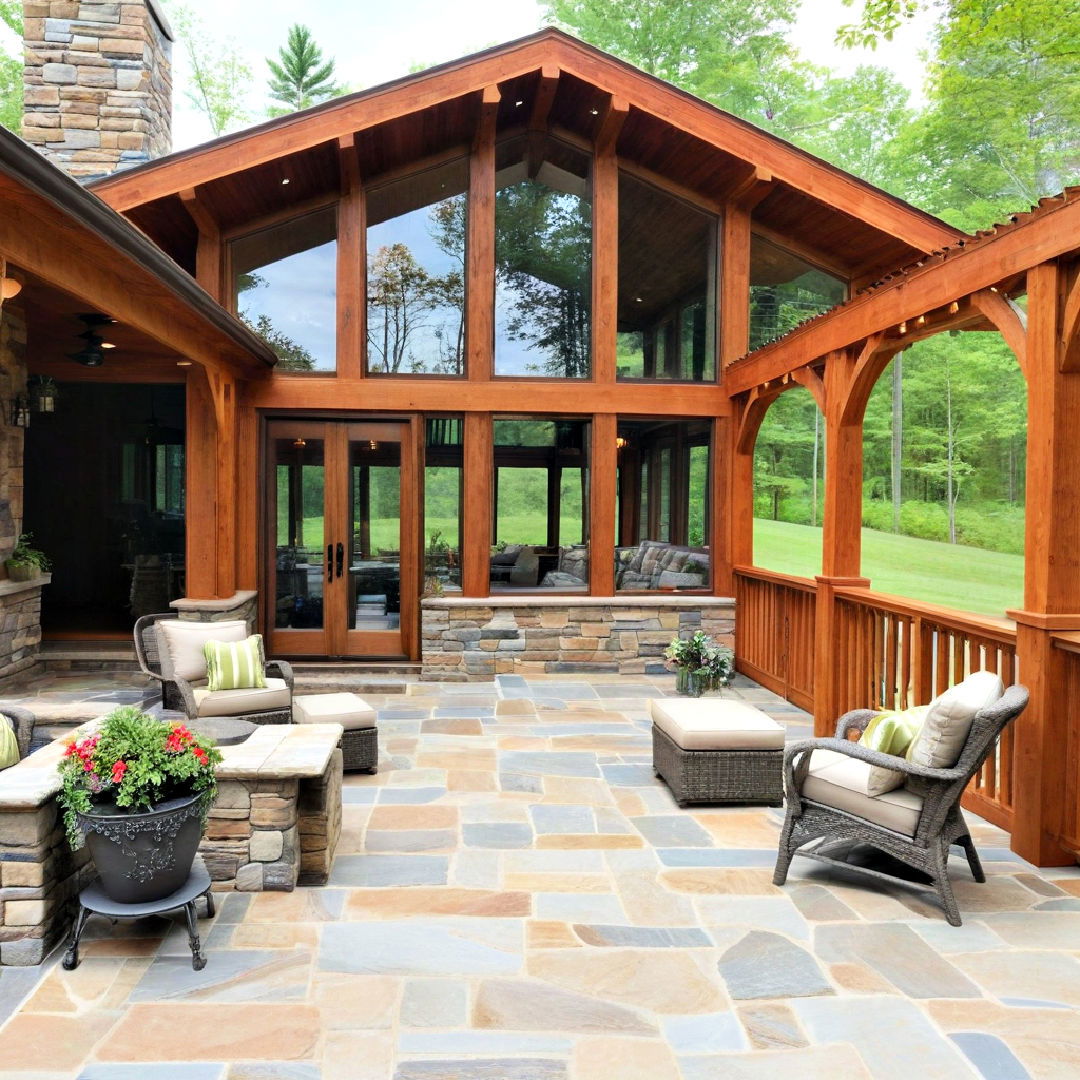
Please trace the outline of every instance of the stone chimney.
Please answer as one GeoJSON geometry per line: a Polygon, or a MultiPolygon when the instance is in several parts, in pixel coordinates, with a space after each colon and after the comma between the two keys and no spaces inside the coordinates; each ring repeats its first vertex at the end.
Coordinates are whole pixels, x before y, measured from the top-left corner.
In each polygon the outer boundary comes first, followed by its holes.
{"type": "Polygon", "coordinates": [[[165,155],[171,150],[172,77],[171,60],[173,33],[155,0],[23,0],[25,56],[23,138],[69,174],[82,180],[107,174],[165,155]]]}

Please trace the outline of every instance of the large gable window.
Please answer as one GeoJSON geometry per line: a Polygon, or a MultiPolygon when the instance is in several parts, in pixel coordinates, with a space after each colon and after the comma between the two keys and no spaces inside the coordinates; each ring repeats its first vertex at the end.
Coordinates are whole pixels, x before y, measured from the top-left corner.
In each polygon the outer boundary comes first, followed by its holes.
{"type": "Polygon", "coordinates": [[[496,267],[495,323],[495,375],[515,377],[590,378],[591,370],[592,214],[589,155],[555,139],[534,134],[506,140],[496,147],[495,263],[496,267]]]}
{"type": "Polygon", "coordinates": [[[267,341],[279,358],[278,370],[300,371],[333,371],[336,366],[336,294],[337,218],[336,205],[310,213],[231,241],[230,252],[237,315],[267,341]]]}
{"type": "Polygon", "coordinates": [[[717,218],[653,186],[623,172],[619,176],[619,224],[617,376],[621,380],[648,379],[701,382],[715,380],[715,281],[717,218]]]}
{"type": "Polygon", "coordinates": [[[367,369],[369,373],[462,375],[464,368],[465,245],[467,213],[468,161],[460,159],[369,190],[367,194],[367,369]]]}
{"type": "Polygon", "coordinates": [[[754,350],[781,336],[808,319],[842,302],[847,296],[847,286],[845,282],[808,262],[799,256],[755,234],[751,243],[750,276],[750,349],[754,350]]]}

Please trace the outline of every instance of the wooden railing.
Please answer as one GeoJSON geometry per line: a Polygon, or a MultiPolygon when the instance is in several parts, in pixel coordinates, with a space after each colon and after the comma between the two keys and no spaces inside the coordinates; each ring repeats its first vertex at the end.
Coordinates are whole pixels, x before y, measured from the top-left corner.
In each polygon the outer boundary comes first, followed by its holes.
{"type": "Polygon", "coordinates": [[[762,685],[808,711],[814,711],[814,653],[813,648],[816,601],[816,587],[813,580],[773,572],[754,567],[739,567],[735,573],[737,610],[736,623],[736,655],[738,669],[762,685]]]}
{"type": "MultiPolygon", "coordinates": [[[[976,670],[998,672],[1006,686],[1017,681],[1016,630],[1010,621],[960,612],[860,589],[837,589],[834,647],[840,713],[855,708],[901,709],[926,703],[976,670]]],[[[1014,730],[1010,726],[972,782],[964,798],[964,806],[1004,829],[1011,828],[1013,805],[1014,730]]]]}
{"type": "MultiPolygon", "coordinates": [[[[816,582],[752,567],[735,569],[737,669],[806,710],[814,711],[814,649],[824,647],[830,649],[838,703],[837,716],[853,708],[901,709],[928,702],[975,670],[997,671],[1006,685],[1017,681],[1016,632],[1012,622],[958,611],[857,588],[836,588],[834,632],[827,644],[815,641],[816,582]]],[[[964,795],[964,806],[1004,829],[1011,829],[1013,811],[1014,731],[1009,728],[964,795]]],[[[1080,694],[1080,638],[1077,634],[1074,677],[1080,694]]],[[[1080,778],[1080,735],[1074,748],[1078,767],[1071,772],[1080,778]]],[[[1080,835],[1080,808],[1071,833],[1080,835]]],[[[1069,802],[1080,807],[1076,797],[1069,802]]]]}

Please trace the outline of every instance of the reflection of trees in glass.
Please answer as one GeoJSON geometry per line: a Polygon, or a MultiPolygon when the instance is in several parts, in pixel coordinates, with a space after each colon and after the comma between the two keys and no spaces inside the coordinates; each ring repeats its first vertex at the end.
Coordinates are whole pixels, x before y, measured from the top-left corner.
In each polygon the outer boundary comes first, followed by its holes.
{"type": "MultiPolygon", "coordinates": [[[[241,320],[270,346],[279,358],[278,368],[282,370],[310,371],[315,369],[315,361],[310,352],[275,327],[267,313],[259,314],[254,320],[238,306],[238,313],[241,320]]],[[[237,289],[238,297],[249,291],[267,286],[267,280],[253,271],[237,274],[237,289]]]]}
{"type": "Polygon", "coordinates": [[[510,340],[525,342],[545,357],[542,363],[529,366],[529,370],[567,378],[588,377],[590,369],[591,207],[586,200],[551,188],[529,178],[499,191],[496,196],[496,272],[500,297],[509,307],[505,333],[510,340]]]}
{"type": "Polygon", "coordinates": [[[458,196],[435,204],[429,211],[428,231],[436,246],[455,263],[454,268],[441,275],[429,273],[418,261],[406,243],[381,246],[368,261],[368,368],[394,374],[401,371],[458,374],[463,371],[464,333],[464,265],[466,197],[458,196]],[[417,347],[429,337],[434,339],[434,355],[417,354],[417,347]]]}
{"type": "Polygon", "coordinates": [[[750,346],[752,350],[780,337],[803,322],[841,302],[844,298],[844,284],[837,279],[818,270],[810,270],[792,281],[767,285],[752,284],[750,290],[750,346]]]}

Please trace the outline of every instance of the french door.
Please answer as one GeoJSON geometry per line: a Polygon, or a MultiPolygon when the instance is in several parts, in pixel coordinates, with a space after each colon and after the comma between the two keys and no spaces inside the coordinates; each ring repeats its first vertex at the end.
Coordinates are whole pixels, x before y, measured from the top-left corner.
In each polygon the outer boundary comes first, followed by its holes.
{"type": "Polygon", "coordinates": [[[271,420],[268,425],[266,544],[269,609],[266,613],[269,653],[282,656],[361,657],[400,657],[409,655],[417,615],[419,538],[415,446],[411,423],[397,421],[271,420]]]}

